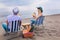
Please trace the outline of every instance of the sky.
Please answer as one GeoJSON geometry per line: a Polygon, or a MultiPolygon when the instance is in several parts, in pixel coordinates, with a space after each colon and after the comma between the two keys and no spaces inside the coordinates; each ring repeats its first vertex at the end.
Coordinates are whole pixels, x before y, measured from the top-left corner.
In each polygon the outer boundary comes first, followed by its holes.
{"type": "Polygon", "coordinates": [[[0,16],[4,15],[2,16],[12,14],[12,9],[16,8],[15,7],[19,8],[20,14],[24,17],[28,17],[28,14],[30,18],[33,12],[37,13],[37,8],[35,7],[40,7],[40,5],[43,9],[44,10],[43,15],[48,15],[55,14],[59,14],[60,12],[60,7],[59,3],[60,5],[60,0],[0,0],[0,16]]]}

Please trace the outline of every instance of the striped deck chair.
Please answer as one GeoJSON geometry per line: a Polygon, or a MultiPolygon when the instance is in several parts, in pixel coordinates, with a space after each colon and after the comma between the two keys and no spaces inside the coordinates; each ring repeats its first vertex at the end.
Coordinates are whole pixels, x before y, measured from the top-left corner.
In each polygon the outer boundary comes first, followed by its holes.
{"type": "Polygon", "coordinates": [[[36,23],[35,24],[39,26],[39,25],[43,24],[44,18],[46,16],[40,16],[36,21],[36,23]]]}
{"type": "Polygon", "coordinates": [[[35,25],[38,25],[36,26],[40,27],[40,24],[43,28],[44,29],[43,23],[45,16],[41,16],[36,20],[35,25]]]}
{"type": "MultiPolygon", "coordinates": [[[[8,38],[8,40],[13,39],[21,36],[19,35],[21,34],[18,35],[14,33],[18,33],[18,30],[20,33],[19,29],[20,31],[21,21],[17,20],[14,21],[11,21],[11,26],[10,31],[7,30],[7,35],[11,37],[12,38],[8,38]],[[13,36],[14,37],[11,36],[12,34],[13,36]],[[14,36],[14,34],[15,34],[15,35],[14,36]],[[17,35],[17,36],[16,37],[16,35],[17,35]]],[[[9,25],[8,23],[7,28],[8,30],[8,25],[9,25]]]]}
{"type": "MultiPolygon", "coordinates": [[[[8,31],[6,32],[11,33],[18,32],[20,30],[21,22],[22,21],[16,20],[15,21],[11,21],[11,24],[10,31],[8,31]]],[[[7,24],[7,28],[8,30],[8,25],[10,24],[7,24]]]]}

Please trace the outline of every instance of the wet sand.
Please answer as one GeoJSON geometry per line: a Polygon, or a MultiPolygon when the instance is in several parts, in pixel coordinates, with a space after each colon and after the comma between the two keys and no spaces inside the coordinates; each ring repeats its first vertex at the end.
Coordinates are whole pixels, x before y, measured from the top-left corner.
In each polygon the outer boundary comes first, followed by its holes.
{"type": "MultiPolygon", "coordinates": [[[[34,34],[33,38],[24,38],[18,37],[10,40],[60,40],[60,14],[55,15],[45,16],[44,22],[43,27],[44,25],[44,30],[41,29],[41,27],[38,27],[38,31],[37,28],[35,31],[34,29],[34,34]]],[[[1,19],[0,20],[0,40],[7,40],[7,38],[10,38],[7,36],[3,36],[5,32],[1,25],[3,20],[5,19],[3,18],[1,19]]],[[[30,21],[29,17],[28,19],[23,20],[24,24],[26,22],[30,22],[30,21]]],[[[11,37],[13,36],[9,36],[11,37]]],[[[15,36],[15,35],[14,34],[14,36],[15,36]]]]}

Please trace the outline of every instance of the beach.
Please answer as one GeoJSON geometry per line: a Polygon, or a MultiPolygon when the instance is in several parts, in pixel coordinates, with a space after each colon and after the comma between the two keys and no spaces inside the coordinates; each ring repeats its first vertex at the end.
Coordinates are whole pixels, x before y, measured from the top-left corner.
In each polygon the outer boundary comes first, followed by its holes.
{"type": "MultiPolygon", "coordinates": [[[[21,38],[21,37],[18,37],[11,40],[60,40],[60,14],[55,14],[55,15],[48,15],[48,16],[45,16],[45,18],[44,18],[44,23],[43,23],[43,26],[44,26],[44,32],[42,30],[38,29],[38,31],[37,32],[35,31],[34,32],[36,32],[36,33],[34,33],[34,35],[33,38],[21,38]]],[[[4,33],[5,33],[4,29],[2,28],[2,25],[1,25],[3,20],[4,21],[5,18],[0,19],[0,40],[7,40],[7,38],[10,38],[6,36],[4,36],[4,33]],[[7,38],[6,37],[7,37],[7,38]]],[[[30,18],[27,18],[27,19],[22,20],[23,23],[30,23],[30,18]]],[[[40,27],[39,28],[40,28],[40,27]]]]}

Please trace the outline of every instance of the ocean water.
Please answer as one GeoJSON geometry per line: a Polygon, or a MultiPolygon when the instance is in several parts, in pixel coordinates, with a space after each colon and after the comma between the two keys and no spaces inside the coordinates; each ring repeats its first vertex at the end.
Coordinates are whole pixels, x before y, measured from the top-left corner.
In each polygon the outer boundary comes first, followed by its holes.
{"type": "MultiPolygon", "coordinates": [[[[42,13],[44,16],[48,15],[59,14],[60,14],[60,9],[54,9],[52,10],[44,10],[44,12],[42,13]]],[[[21,17],[21,18],[25,19],[23,18],[31,18],[33,13],[34,12],[30,10],[28,11],[23,11],[19,13],[21,17]]],[[[8,12],[4,12],[0,14],[0,18],[3,18],[1,17],[5,18],[9,15],[14,14],[9,12],[8,12]]],[[[36,14],[37,14],[37,13],[36,12],[36,14]]]]}

